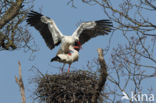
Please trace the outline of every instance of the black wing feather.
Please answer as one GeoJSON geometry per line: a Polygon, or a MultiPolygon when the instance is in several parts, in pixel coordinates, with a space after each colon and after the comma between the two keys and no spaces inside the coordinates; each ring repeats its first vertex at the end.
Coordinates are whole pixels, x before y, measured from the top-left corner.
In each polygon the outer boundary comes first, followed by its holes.
{"type": "Polygon", "coordinates": [[[80,43],[83,44],[92,38],[100,35],[106,35],[110,32],[111,32],[113,26],[111,21],[109,20],[97,20],[99,21],[95,21],[96,25],[94,28],[90,29],[82,30],[84,31],[80,34],[79,39],[80,43]]]}
{"type": "Polygon", "coordinates": [[[48,24],[42,22],[41,19],[41,18],[43,15],[34,11],[32,11],[28,14],[27,19],[28,20],[26,20],[28,24],[29,24],[34,27],[39,31],[46,43],[49,48],[52,49],[57,45],[61,42],[60,41],[56,44],[54,46],[54,42],[52,36],[52,35],[48,27],[48,24]]]}

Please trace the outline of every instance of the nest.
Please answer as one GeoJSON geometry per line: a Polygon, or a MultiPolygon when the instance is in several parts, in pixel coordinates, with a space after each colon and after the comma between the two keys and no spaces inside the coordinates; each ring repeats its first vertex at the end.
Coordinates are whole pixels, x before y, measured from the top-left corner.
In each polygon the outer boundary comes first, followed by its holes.
{"type": "Polygon", "coordinates": [[[93,73],[86,71],[72,71],[74,72],[67,73],[50,75],[48,74],[45,75],[37,81],[38,86],[35,92],[36,95],[40,101],[40,102],[53,103],[93,103],[92,100],[93,96],[97,93],[96,89],[96,85],[98,81],[98,79],[95,73],[93,73]]]}

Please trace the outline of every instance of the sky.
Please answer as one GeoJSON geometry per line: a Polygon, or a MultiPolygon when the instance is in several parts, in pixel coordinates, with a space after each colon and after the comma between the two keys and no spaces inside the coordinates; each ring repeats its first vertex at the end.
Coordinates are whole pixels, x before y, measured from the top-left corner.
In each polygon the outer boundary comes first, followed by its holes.
{"type": "MultiPolygon", "coordinates": [[[[1,51],[0,54],[0,103],[21,103],[21,98],[19,88],[15,81],[15,75],[19,76],[18,75],[18,61],[20,61],[22,66],[22,74],[25,87],[25,88],[27,103],[31,103],[32,101],[31,97],[33,94],[34,89],[36,88],[34,85],[30,84],[31,80],[36,76],[36,72],[34,72],[30,69],[34,66],[40,70],[43,74],[46,73],[59,73],[59,69],[56,67],[59,67],[63,65],[60,63],[52,63],[50,62],[51,58],[55,56],[57,51],[59,47],[55,48],[54,50],[50,50],[46,45],[43,39],[39,33],[39,32],[34,29],[35,28],[30,27],[29,29],[32,33],[32,37],[33,37],[39,49],[40,50],[36,52],[32,55],[35,57],[33,60],[30,60],[31,54],[31,52],[24,52],[24,50],[23,49],[19,49],[14,51],[1,51]]],[[[77,27],[78,24],[83,21],[91,21],[103,19],[108,19],[105,15],[102,8],[98,6],[88,6],[78,1],[76,3],[77,8],[73,8],[69,5],[67,5],[67,1],[65,0],[37,0],[34,2],[34,6],[33,10],[39,12],[41,7],[42,9],[41,13],[53,19],[58,27],[62,33],[66,35],[70,35],[74,32],[77,27]]],[[[80,69],[86,69],[85,67],[88,61],[92,60],[97,57],[97,48],[104,48],[109,45],[109,40],[110,36],[101,36],[93,39],[88,42],[82,46],[82,50],[80,52],[79,61],[72,64],[71,66],[71,70],[80,69]]],[[[116,33],[116,35],[113,35],[111,42],[115,44],[119,42],[122,43],[123,41],[119,33],[116,33]]],[[[109,59],[108,55],[104,56],[109,59]]],[[[66,70],[67,68],[67,64],[65,68],[66,70]]]]}
{"type": "MultiPolygon", "coordinates": [[[[22,74],[25,87],[27,102],[27,103],[31,103],[32,100],[31,97],[33,90],[35,87],[30,85],[29,83],[33,77],[37,74],[31,71],[32,66],[34,66],[38,68],[42,73],[59,73],[59,69],[53,67],[58,67],[63,65],[59,63],[52,63],[50,62],[51,58],[55,56],[58,47],[54,50],[50,50],[46,45],[44,41],[40,35],[34,28],[31,27],[29,28],[32,33],[32,35],[39,49],[40,50],[33,54],[33,56],[35,56],[34,60],[30,60],[31,54],[30,52],[24,52],[24,50],[23,49],[19,49],[14,51],[1,51],[0,54],[0,103],[21,103],[21,98],[19,88],[15,81],[15,75],[19,76],[18,75],[18,61],[20,61],[22,66],[22,74]]],[[[77,8],[72,8],[71,6],[67,5],[67,1],[63,0],[36,0],[34,4],[34,6],[33,10],[38,11],[41,7],[42,9],[42,14],[49,17],[53,19],[60,30],[63,34],[67,35],[71,35],[77,27],[78,24],[83,21],[91,21],[103,19],[107,19],[103,12],[103,9],[98,6],[88,6],[82,3],[78,2],[76,4],[77,8]]],[[[80,69],[78,68],[84,69],[88,61],[93,59],[98,56],[97,55],[97,48],[103,48],[107,46],[109,40],[109,36],[105,36],[101,37],[98,37],[90,41],[84,45],[83,45],[82,49],[80,53],[79,61],[72,64],[71,69],[71,70],[80,69]]],[[[66,65],[65,69],[69,68],[66,65]]]]}

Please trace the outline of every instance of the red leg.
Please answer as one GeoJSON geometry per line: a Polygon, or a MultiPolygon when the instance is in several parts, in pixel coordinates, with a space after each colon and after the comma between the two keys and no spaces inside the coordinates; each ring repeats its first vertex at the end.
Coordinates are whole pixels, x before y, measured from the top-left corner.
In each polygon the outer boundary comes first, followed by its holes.
{"type": "Polygon", "coordinates": [[[61,69],[61,73],[63,73],[64,68],[65,64],[66,63],[64,63],[61,69]]]}
{"type": "Polygon", "coordinates": [[[68,72],[70,72],[70,68],[71,64],[69,64],[68,72]]]}

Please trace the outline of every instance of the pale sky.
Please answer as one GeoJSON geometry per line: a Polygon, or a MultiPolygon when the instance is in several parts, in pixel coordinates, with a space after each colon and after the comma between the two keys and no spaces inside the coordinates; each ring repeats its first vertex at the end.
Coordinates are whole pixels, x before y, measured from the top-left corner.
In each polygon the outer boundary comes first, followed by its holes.
{"type": "MultiPolygon", "coordinates": [[[[14,51],[1,51],[0,54],[0,71],[1,69],[0,76],[0,103],[21,103],[21,98],[19,88],[15,81],[15,75],[18,75],[18,61],[20,61],[22,66],[22,71],[25,88],[26,94],[27,103],[31,103],[32,101],[31,96],[33,96],[33,92],[36,87],[34,85],[30,85],[29,83],[33,77],[35,77],[36,73],[31,71],[32,66],[36,66],[43,74],[46,73],[59,73],[59,69],[55,67],[63,66],[62,65],[61,63],[52,63],[50,62],[51,58],[55,56],[57,51],[58,47],[53,50],[50,50],[46,45],[44,41],[38,31],[31,27],[29,28],[32,33],[33,38],[34,38],[39,49],[40,50],[35,53],[32,55],[36,57],[35,58],[34,60],[29,60],[31,56],[31,52],[30,51],[26,52],[25,53],[23,49],[19,49],[14,51]]],[[[105,15],[102,8],[98,6],[87,6],[87,5],[80,2],[76,3],[77,8],[71,8],[71,6],[67,5],[67,1],[65,0],[37,0],[35,1],[33,10],[39,12],[39,9],[42,8],[42,14],[49,17],[53,19],[60,30],[63,34],[67,35],[71,35],[75,30],[80,22],[85,21],[91,21],[103,19],[108,19],[105,15]]],[[[91,40],[82,46],[82,50],[80,52],[79,61],[72,64],[71,66],[71,70],[80,69],[86,69],[85,67],[88,61],[93,60],[91,59],[97,58],[97,48],[105,48],[109,43],[110,34],[109,36],[100,36],[91,40]]],[[[116,33],[112,38],[111,43],[114,44],[120,43],[124,43],[123,38],[120,37],[120,33],[116,31],[116,33]]],[[[109,55],[105,55],[106,62],[110,60],[109,55]]],[[[67,68],[67,64],[65,68],[66,70],[67,68]]]]}
{"type": "MultiPolygon", "coordinates": [[[[58,67],[63,65],[59,63],[51,63],[50,61],[52,57],[54,57],[58,48],[55,48],[55,50],[50,50],[46,45],[44,41],[40,35],[34,28],[30,27],[31,32],[34,39],[40,50],[38,52],[34,53],[35,59],[32,61],[29,60],[31,55],[31,52],[27,52],[25,53],[23,49],[12,51],[1,51],[0,54],[0,71],[1,69],[0,76],[1,74],[0,82],[1,86],[0,87],[0,102],[3,103],[20,103],[21,101],[20,93],[19,88],[14,79],[15,75],[18,75],[18,63],[19,59],[21,61],[23,78],[24,81],[27,100],[27,103],[29,103],[32,101],[30,97],[31,96],[34,89],[34,86],[33,86],[29,84],[30,80],[30,79],[34,77],[35,73],[30,70],[32,66],[36,66],[42,73],[59,73],[59,69],[53,67],[58,67]]],[[[77,27],[80,22],[85,21],[91,21],[103,19],[107,19],[103,12],[102,8],[98,6],[86,6],[86,5],[82,3],[78,3],[76,4],[77,8],[71,8],[71,6],[67,5],[67,1],[57,0],[36,0],[33,11],[34,10],[39,12],[39,8],[42,8],[42,14],[43,14],[50,17],[50,18],[54,19],[56,24],[63,34],[67,35],[71,35],[77,27]]],[[[83,45],[82,49],[80,53],[79,61],[72,64],[71,69],[72,70],[81,68],[84,69],[83,67],[86,66],[86,65],[88,61],[97,57],[97,48],[105,48],[108,43],[109,36],[100,36],[90,41],[84,45],[83,45]]],[[[67,66],[64,68],[67,69],[67,66]]]]}

